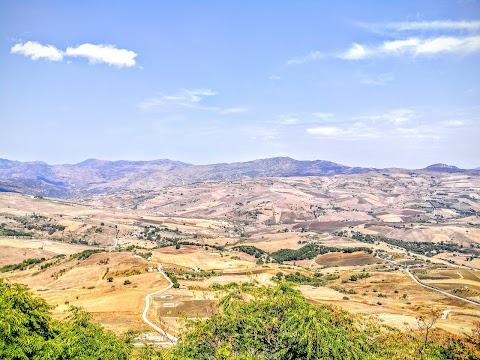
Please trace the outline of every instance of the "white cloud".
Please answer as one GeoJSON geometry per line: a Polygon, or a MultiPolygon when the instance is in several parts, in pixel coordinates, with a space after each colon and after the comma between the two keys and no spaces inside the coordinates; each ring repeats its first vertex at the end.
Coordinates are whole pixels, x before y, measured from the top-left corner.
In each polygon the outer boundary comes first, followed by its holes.
{"type": "Polygon", "coordinates": [[[451,52],[466,53],[475,52],[480,50],[480,36],[472,36],[464,38],[448,37],[443,37],[428,39],[419,44],[416,49],[416,54],[433,54],[441,52],[451,52]]]}
{"type": "MultiPolygon", "coordinates": [[[[130,50],[122,49],[118,49],[113,45],[96,45],[87,43],[74,47],[68,47],[65,52],[52,45],[43,45],[37,42],[29,41],[24,44],[20,42],[11,48],[11,53],[24,55],[31,58],[32,60],[45,59],[52,61],[63,61],[65,57],[84,57],[88,59],[90,64],[104,63],[121,68],[135,66],[136,63],[135,58],[137,54],[130,50]]],[[[70,59],[66,63],[71,64],[70,59]]]]}
{"type": "Polygon", "coordinates": [[[414,38],[410,38],[408,39],[400,40],[388,41],[384,42],[383,46],[379,49],[380,51],[398,53],[402,52],[408,49],[415,49],[420,43],[419,39],[414,38]]]}
{"type": "Polygon", "coordinates": [[[439,37],[426,39],[412,38],[384,42],[382,45],[370,47],[354,43],[351,49],[342,54],[338,55],[339,58],[350,60],[360,60],[369,57],[378,57],[392,55],[409,55],[413,56],[430,55],[441,53],[462,53],[466,54],[480,51],[480,36],[458,37],[444,37],[439,37]]]}
{"type": "Polygon", "coordinates": [[[472,32],[470,33],[480,30],[480,21],[477,20],[473,21],[463,21],[441,20],[435,20],[431,21],[408,21],[402,22],[378,23],[357,23],[357,25],[371,32],[383,35],[395,35],[408,32],[414,33],[415,32],[432,32],[430,33],[439,32],[447,33],[472,32]]]}
{"type": "Polygon", "coordinates": [[[314,128],[307,128],[306,130],[308,134],[315,135],[329,137],[336,137],[341,136],[348,135],[352,132],[344,128],[336,127],[316,127],[314,128]]]}
{"type": "Polygon", "coordinates": [[[175,107],[181,107],[192,108],[196,107],[199,102],[206,97],[213,96],[217,95],[217,93],[209,89],[194,89],[190,90],[186,89],[181,89],[180,91],[174,94],[168,95],[162,95],[155,97],[149,98],[142,102],[137,106],[144,111],[160,110],[164,110],[168,108],[175,107]]]}
{"type": "Polygon", "coordinates": [[[359,44],[355,43],[353,43],[352,47],[346,52],[337,56],[340,58],[350,60],[357,60],[365,58],[368,54],[366,48],[363,46],[359,44]]]}
{"type": "Polygon", "coordinates": [[[398,31],[423,30],[467,30],[472,31],[480,29],[480,21],[460,21],[440,20],[435,21],[430,21],[408,22],[397,22],[389,23],[382,25],[381,24],[372,26],[382,27],[398,31]]]}
{"type": "Polygon", "coordinates": [[[268,79],[272,81],[277,81],[281,79],[281,77],[277,75],[270,75],[268,79]]]}
{"type": "Polygon", "coordinates": [[[412,120],[421,118],[418,114],[410,109],[395,109],[382,114],[368,115],[353,117],[346,121],[338,121],[336,126],[322,126],[309,128],[305,129],[308,134],[315,136],[342,139],[363,139],[367,138],[372,139],[381,138],[385,136],[406,136],[421,130],[425,136],[430,136],[430,131],[424,129],[422,124],[416,122],[412,122],[412,120]]]}
{"type": "Polygon", "coordinates": [[[11,53],[25,55],[23,56],[29,57],[33,60],[45,59],[51,61],[63,61],[63,52],[51,45],[42,45],[37,42],[28,41],[24,45],[23,43],[19,43],[15,45],[11,48],[11,53]]]}
{"type": "Polygon", "coordinates": [[[206,98],[216,96],[218,93],[210,89],[182,89],[176,93],[168,95],[161,95],[147,99],[139,103],[138,106],[142,111],[158,111],[163,112],[176,111],[181,108],[186,109],[194,109],[215,112],[222,115],[240,113],[248,111],[248,109],[241,107],[228,107],[208,106],[201,104],[206,98]]]}
{"type": "Polygon", "coordinates": [[[287,65],[296,64],[300,64],[325,58],[330,58],[334,57],[346,60],[361,60],[366,58],[383,57],[391,55],[408,55],[412,56],[429,55],[444,53],[460,53],[467,54],[480,51],[480,36],[476,36],[461,37],[443,36],[425,39],[421,39],[415,37],[390,41],[386,41],[379,45],[369,46],[355,43],[346,51],[338,53],[322,53],[315,51],[304,57],[294,58],[287,61],[287,65]]]}
{"type": "Polygon", "coordinates": [[[325,57],[325,55],[318,51],[311,51],[311,52],[304,56],[290,59],[287,61],[287,65],[304,64],[302,63],[312,62],[318,60],[319,60],[325,57]]]}
{"type": "Polygon", "coordinates": [[[115,66],[120,68],[125,67],[131,67],[136,65],[135,57],[138,55],[130,50],[122,49],[118,49],[113,45],[96,45],[87,43],[74,47],[68,47],[65,53],[66,56],[79,57],[84,57],[88,59],[90,64],[104,63],[115,66]]]}

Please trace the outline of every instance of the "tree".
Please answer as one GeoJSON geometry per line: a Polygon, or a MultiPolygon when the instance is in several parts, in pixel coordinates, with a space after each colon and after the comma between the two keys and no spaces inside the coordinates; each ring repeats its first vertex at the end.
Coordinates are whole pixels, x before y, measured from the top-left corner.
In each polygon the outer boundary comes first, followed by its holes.
{"type": "Polygon", "coordinates": [[[425,347],[428,343],[428,337],[431,329],[434,325],[440,316],[440,312],[437,310],[432,309],[434,308],[430,308],[430,310],[428,314],[419,316],[416,320],[420,331],[424,332],[424,337],[423,344],[425,347]]]}
{"type": "MultiPolygon", "coordinates": [[[[416,359],[417,355],[411,343],[418,344],[417,340],[392,329],[382,328],[378,325],[349,314],[345,311],[325,305],[318,306],[308,303],[299,293],[284,282],[279,282],[276,287],[256,287],[252,285],[242,284],[227,293],[220,303],[221,311],[209,319],[193,321],[187,327],[187,331],[182,334],[180,343],[172,349],[171,359],[343,359],[378,359],[391,358],[416,359]]],[[[433,354],[428,347],[425,351],[426,357],[433,354]]],[[[439,359],[432,355],[431,359],[439,359]]]]}
{"type": "Polygon", "coordinates": [[[125,360],[131,358],[132,346],[129,340],[117,338],[112,332],[104,331],[99,325],[92,323],[92,316],[79,308],[70,306],[70,315],[63,321],[53,320],[49,313],[50,307],[43,299],[32,296],[23,285],[9,283],[0,278],[0,358],[12,360],[23,359],[119,359],[125,360]]]}

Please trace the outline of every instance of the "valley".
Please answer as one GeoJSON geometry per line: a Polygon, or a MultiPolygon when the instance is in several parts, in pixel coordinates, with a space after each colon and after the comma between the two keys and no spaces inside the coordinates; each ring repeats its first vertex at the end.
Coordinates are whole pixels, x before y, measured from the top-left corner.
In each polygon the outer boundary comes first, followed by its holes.
{"type": "Polygon", "coordinates": [[[62,318],[69,305],[81,306],[106,328],[121,334],[128,330],[159,336],[142,318],[146,296],[170,285],[157,266],[172,280],[173,288],[151,296],[147,316],[152,322],[174,336],[181,334],[185,325],[183,320],[208,317],[217,312],[216,304],[231,285],[245,282],[262,285],[273,285],[279,281],[293,283],[310,303],[333,305],[406,332],[417,329],[417,319],[433,309],[448,315],[437,320],[434,328],[454,334],[470,333],[474,321],[479,321],[480,282],[480,177],[469,174],[391,171],[345,175],[210,181],[145,190],[109,193],[66,199],[39,197],[8,192],[0,193],[0,276],[25,285],[52,305],[55,318],[62,318]],[[418,285],[409,275],[407,269],[422,283],[473,301],[467,302],[418,285]]]}

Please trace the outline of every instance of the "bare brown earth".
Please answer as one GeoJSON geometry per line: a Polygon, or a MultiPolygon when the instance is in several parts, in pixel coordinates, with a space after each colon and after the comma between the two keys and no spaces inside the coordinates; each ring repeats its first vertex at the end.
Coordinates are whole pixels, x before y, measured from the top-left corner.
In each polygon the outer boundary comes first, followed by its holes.
{"type": "Polygon", "coordinates": [[[299,272],[308,276],[320,271],[327,283],[319,287],[303,285],[298,287],[311,302],[333,304],[362,315],[378,317],[379,321],[406,331],[416,326],[415,318],[433,308],[443,311],[451,310],[447,319],[440,320],[436,326],[457,334],[469,332],[474,320],[480,320],[478,307],[424,288],[413,282],[401,265],[412,265],[424,282],[457,294],[478,300],[480,292],[480,216],[480,176],[455,174],[389,172],[346,176],[260,179],[200,183],[182,186],[172,186],[154,191],[141,191],[97,196],[69,201],[53,199],[37,199],[13,193],[0,193],[0,225],[5,229],[28,235],[6,235],[0,229],[0,267],[33,258],[53,259],[59,254],[67,257],[42,271],[39,263],[28,270],[0,273],[1,277],[25,284],[55,307],[54,315],[61,318],[69,305],[83,306],[103,325],[120,333],[128,329],[150,330],[141,320],[146,295],[167,286],[167,281],[154,269],[158,262],[168,269],[187,271],[189,276],[179,275],[180,289],[170,289],[171,300],[154,299],[149,317],[159,324],[164,323],[174,334],[182,330],[178,319],[209,316],[223,291],[214,290],[213,285],[250,281],[272,286],[272,278],[280,271],[285,274],[299,272]],[[299,249],[308,243],[340,248],[363,247],[372,248],[374,255],[359,251],[351,253],[334,252],[309,259],[276,264],[263,255],[266,264],[257,263],[259,258],[231,249],[236,245],[250,245],[270,253],[283,249],[299,249]],[[350,236],[357,231],[366,235],[387,237],[408,242],[449,243],[458,245],[457,250],[428,254],[418,254],[379,240],[369,243],[357,241],[350,236]],[[86,249],[106,250],[85,260],[73,260],[68,256],[86,249]],[[191,278],[198,269],[215,272],[212,276],[191,278]],[[370,277],[352,282],[349,277],[368,271],[370,277]],[[151,252],[150,260],[135,255],[151,252]],[[181,244],[176,248],[175,242],[189,242],[197,245],[181,244]],[[337,289],[356,292],[346,294],[337,289]],[[127,278],[132,284],[123,285],[127,278]]]}
{"type": "Polygon", "coordinates": [[[24,260],[34,258],[51,258],[60,254],[70,255],[84,250],[94,248],[83,245],[72,245],[54,241],[46,240],[13,239],[5,237],[0,237],[0,267],[9,264],[21,263],[24,260]]]}
{"type": "Polygon", "coordinates": [[[356,252],[352,253],[330,253],[318,256],[315,261],[318,265],[325,266],[332,266],[336,265],[341,266],[360,266],[374,264],[382,262],[383,261],[379,259],[370,254],[362,252],[356,252]]]}

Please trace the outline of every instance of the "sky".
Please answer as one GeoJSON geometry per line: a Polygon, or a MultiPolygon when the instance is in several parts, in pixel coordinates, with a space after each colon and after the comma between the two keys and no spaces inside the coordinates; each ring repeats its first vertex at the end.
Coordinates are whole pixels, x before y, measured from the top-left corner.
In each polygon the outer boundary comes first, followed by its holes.
{"type": "Polygon", "coordinates": [[[464,0],[360,1],[219,1],[121,1],[32,1],[2,0],[0,7],[0,158],[23,161],[44,161],[51,164],[76,163],[91,158],[110,160],[137,160],[170,159],[196,164],[244,161],[286,155],[301,160],[328,160],[351,166],[420,168],[439,162],[466,168],[480,167],[480,2],[464,0]]]}

